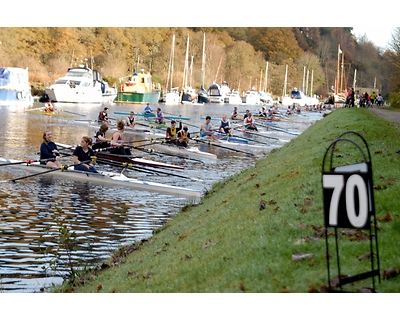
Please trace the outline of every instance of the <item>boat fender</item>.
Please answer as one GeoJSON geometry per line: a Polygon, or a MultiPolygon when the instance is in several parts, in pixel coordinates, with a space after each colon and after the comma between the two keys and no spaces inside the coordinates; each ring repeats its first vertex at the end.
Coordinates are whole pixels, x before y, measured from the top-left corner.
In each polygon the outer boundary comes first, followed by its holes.
{"type": "Polygon", "coordinates": [[[16,96],[19,101],[22,97],[22,93],[21,92],[17,92],[16,96]]]}
{"type": "Polygon", "coordinates": [[[125,85],[121,84],[120,89],[121,92],[124,92],[124,86],[125,85]]]}

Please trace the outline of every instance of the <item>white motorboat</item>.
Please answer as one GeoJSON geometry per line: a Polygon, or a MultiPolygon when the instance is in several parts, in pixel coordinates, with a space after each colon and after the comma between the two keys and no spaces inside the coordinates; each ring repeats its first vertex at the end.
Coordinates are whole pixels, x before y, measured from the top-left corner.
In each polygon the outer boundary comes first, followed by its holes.
{"type": "Polygon", "coordinates": [[[72,103],[95,103],[112,102],[115,98],[117,94],[117,90],[108,86],[108,84],[102,80],[99,72],[81,64],[79,67],[75,67],[69,68],[67,73],[48,88],[46,88],[46,93],[53,102],[72,103]]]}
{"type": "Polygon", "coordinates": [[[247,90],[245,94],[245,99],[244,103],[248,105],[258,105],[262,104],[260,97],[257,91],[251,90],[247,90]]]}
{"type": "Polygon", "coordinates": [[[307,106],[311,106],[320,104],[318,99],[314,97],[310,97],[306,95],[300,90],[296,88],[294,88],[291,93],[290,97],[283,97],[282,100],[282,105],[286,106],[290,106],[294,104],[299,105],[302,107],[307,106]]]}
{"type": "Polygon", "coordinates": [[[186,198],[191,201],[198,202],[201,196],[201,191],[170,185],[152,182],[137,180],[139,179],[130,178],[121,173],[108,172],[104,171],[99,171],[99,173],[92,173],[76,170],[71,166],[57,169],[42,165],[37,162],[30,163],[12,159],[0,158],[0,165],[6,165],[11,168],[15,168],[37,173],[49,175],[62,179],[67,179],[97,183],[106,185],[126,187],[133,189],[172,195],[179,197],[186,198]]]}
{"type": "Polygon", "coordinates": [[[10,106],[11,105],[16,105],[20,106],[29,107],[33,105],[33,100],[29,83],[28,68],[24,69],[20,68],[2,67],[0,69],[0,105],[10,106]]]}
{"type": "Polygon", "coordinates": [[[240,95],[237,91],[233,90],[231,92],[226,95],[225,102],[229,104],[236,105],[241,105],[242,103],[242,99],[240,95]]]}
{"type": "Polygon", "coordinates": [[[262,103],[271,104],[273,104],[273,98],[271,94],[272,93],[261,91],[259,91],[258,94],[262,103]]]}
{"type": "Polygon", "coordinates": [[[170,92],[167,92],[163,94],[163,98],[162,99],[163,101],[166,105],[171,104],[178,104],[181,102],[181,98],[178,91],[177,92],[177,88],[173,88],[170,92]]]}
{"type": "Polygon", "coordinates": [[[208,93],[209,102],[212,103],[225,103],[225,99],[228,93],[231,91],[229,87],[228,83],[224,82],[221,86],[214,82],[208,89],[207,93],[208,93]]]}

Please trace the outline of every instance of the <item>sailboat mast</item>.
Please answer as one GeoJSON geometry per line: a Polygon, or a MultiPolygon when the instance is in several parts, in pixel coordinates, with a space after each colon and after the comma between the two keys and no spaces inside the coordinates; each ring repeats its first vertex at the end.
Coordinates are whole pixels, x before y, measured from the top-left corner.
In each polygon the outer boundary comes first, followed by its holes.
{"type": "Polygon", "coordinates": [[[264,86],[263,91],[266,92],[267,92],[267,86],[268,70],[268,60],[266,63],[266,69],[264,82],[264,86]]]}
{"type": "Polygon", "coordinates": [[[174,53],[175,39],[175,35],[173,35],[172,40],[171,53],[170,57],[169,72],[168,70],[167,87],[169,83],[169,91],[172,91],[173,82],[174,64],[174,53]],[[170,80],[170,84],[169,82],[170,80]]]}
{"type": "Polygon", "coordinates": [[[184,90],[187,86],[188,68],[188,60],[189,42],[189,37],[188,35],[187,42],[186,53],[185,58],[184,75],[183,80],[183,84],[182,86],[184,90]]]}
{"type": "Polygon", "coordinates": [[[286,65],[286,69],[285,73],[284,84],[283,94],[284,98],[286,96],[287,84],[287,79],[288,69],[288,65],[286,65]]]}
{"type": "Polygon", "coordinates": [[[205,76],[205,34],[204,32],[203,40],[203,44],[202,61],[202,85],[204,88],[205,76]]]}
{"type": "Polygon", "coordinates": [[[170,74],[171,79],[170,86],[170,90],[172,90],[173,82],[174,66],[174,53],[175,39],[175,35],[173,35],[172,43],[171,56],[172,56],[171,59],[171,76],[170,74]]]}

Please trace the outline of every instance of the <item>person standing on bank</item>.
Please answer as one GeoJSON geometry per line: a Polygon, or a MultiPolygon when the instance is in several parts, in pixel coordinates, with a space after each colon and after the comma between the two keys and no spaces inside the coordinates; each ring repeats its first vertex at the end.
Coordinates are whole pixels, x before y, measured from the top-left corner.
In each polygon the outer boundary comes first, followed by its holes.
{"type": "Polygon", "coordinates": [[[43,134],[43,141],[40,147],[40,164],[45,165],[50,167],[59,168],[61,167],[61,163],[57,160],[61,159],[61,156],[58,150],[57,146],[52,140],[52,133],[50,130],[46,130],[43,134]]]}
{"type": "Polygon", "coordinates": [[[95,162],[95,155],[94,151],[90,148],[92,145],[92,140],[90,137],[84,136],[81,140],[80,146],[76,147],[73,153],[74,165],[75,163],[74,169],[76,170],[94,173],[98,173],[96,169],[95,169],[93,165],[95,162]]]}

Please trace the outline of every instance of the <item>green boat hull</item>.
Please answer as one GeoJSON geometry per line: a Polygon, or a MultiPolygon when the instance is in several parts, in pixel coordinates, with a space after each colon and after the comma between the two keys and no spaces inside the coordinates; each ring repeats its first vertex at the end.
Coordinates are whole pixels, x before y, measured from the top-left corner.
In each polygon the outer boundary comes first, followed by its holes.
{"type": "Polygon", "coordinates": [[[141,103],[139,104],[148,103],[158,103],[160,96],[160,92],[158,91],[156,92],[141,93],[131,92],[118,92],[116,97],[114,100],[114,102],[137,103],[141,103]]]}

